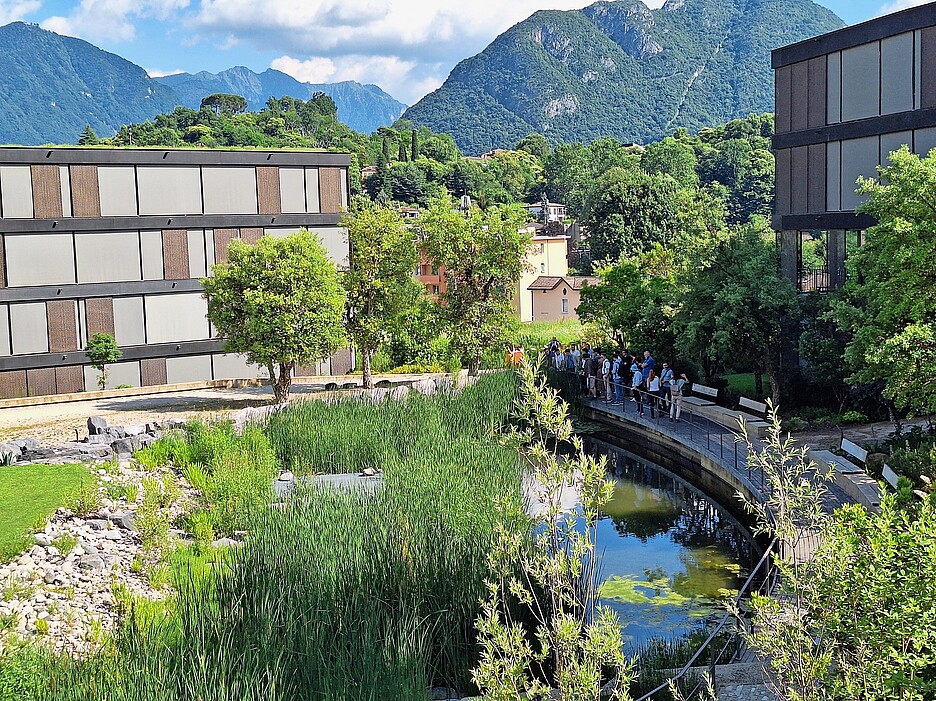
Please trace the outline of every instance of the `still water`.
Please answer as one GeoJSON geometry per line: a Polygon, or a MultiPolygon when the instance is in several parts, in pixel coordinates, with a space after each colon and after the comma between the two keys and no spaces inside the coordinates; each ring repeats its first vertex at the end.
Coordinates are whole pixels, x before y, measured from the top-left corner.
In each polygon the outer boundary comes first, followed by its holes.
{"type": "Polygon", "coordinates": [[[614,496],[604,510],[598,525],[597,542],[601,560],[601,602],[614,609],[620,617],[625,640],[632,645],[640,645],[653,638],[674,639],[704,627],[711,619],[724,611],[723,601],[737,593],[760,554],[750,535],[730,514],[688,483],[665,470],[601,441],[591,440],[587,445],[591,453],[607,455],[609,475],[615,482],[614,496]]]}

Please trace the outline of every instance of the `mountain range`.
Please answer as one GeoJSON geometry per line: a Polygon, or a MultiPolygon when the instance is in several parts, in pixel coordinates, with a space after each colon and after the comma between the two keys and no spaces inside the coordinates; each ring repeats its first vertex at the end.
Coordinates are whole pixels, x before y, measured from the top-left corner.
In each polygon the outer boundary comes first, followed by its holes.
{"type": "Polygon", "coordinates": [[[770,50],[845,26],[834,13],[808,0],[668,0],[660,9],[652,10],[639,0],[601,0],[583,9],[566,11],[542,10],[502,33],[484,51],[457,64],[442,86],[406,110],[403,118],[453,136],[464,153],[477,154],[495,147],[508,147],[532,132],[541,132],[552,141],[587,141],[610,135],[626,142],[647,143],[670,134],[679,126],[694,131],[753,113],[773,111],[773,79],[770,61],[770,50]]]}
{"type": "Polygon", "coordinates": [[[0,123],[0,143],[31,145],[50,143],[74,143],[87,123],[101,136],[112,136],[122,125],[151,119],[158,114],[171,112],[180,105],[198,108],[202,98],[215,92],[231,92],[245,96],[252,108],[261,108],[268,98],[286,96],[307,100],[316,90],[329,94],[337,105],[339,119],[356,130],[369,132],[396,121],[405,107],[378,87],[349,81],[317,85],[302,83],[279,71],[268,70],[258,74],[240,66],[217,74],[204,72],[151,78],[142,67],[80,39],[59,35],[33,24],[15,22],[0,27],[0,112],[5,116],[0,123]]]}
{"type": "Polygon", "coordinates": [[[215,93],[230,93],[244,96],[251,111],[263,109],[269,97],[287,96],[307,100],[316,92],[325,92],[335,101],[338,111],[338,118],[354,130],[369,133],[381,126],[389,125],[399,119],[406,106],[373,84],[363,85],[353,80],[327,84],[303,83],[282,72],[272,69],[257,73],[243,66],[239,66],[215,74],[204,71],[195,74],[181,73],[155,78],[159,82],[172,89],[182,105],[197,109],[203,97],[215,93]]]}

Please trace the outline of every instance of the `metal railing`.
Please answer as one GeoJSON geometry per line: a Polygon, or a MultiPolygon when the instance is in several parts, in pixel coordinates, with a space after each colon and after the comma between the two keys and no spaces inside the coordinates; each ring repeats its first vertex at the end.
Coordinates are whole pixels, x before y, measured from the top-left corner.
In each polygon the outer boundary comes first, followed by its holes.
{"type": "Polygon", "coordinates": [[[675,685],[685,699],[690,699],[706,690],[709,683],[715,685],[715,668],[720,665],[729,664],[738,660],[744,648],[738,641],[744,637],[737,628],[732,629],[732,624],[737,624],[746,629],[748,623],[746,619],[733,612],[741,610],[741,602],[755,593],[765,594],[773,590],[776,583],[776,571],[773,565],[773,554],[776,548],[775,540],[766,549],[740,589],[734,599],[734,604],[729,611],[725,613],[693,656],[671,677],[666,681],[634,701],[651,701],[656,695],[669,691],[671,684],[675,685]],[[717,643],[720,636],[726,629],[734,633],[720,647],[717,643]]]}
{"type": "Polygon", "coordinates": [[[669,403],[665,411],[659,411],[661,398],[657,395],[652,395],[645,389],[636,390],[620,383],[625,392],[623,403],[615,405],[608,402],[605,396],[589,397],[582,373],[576,371],[551,369],[549,375],[551,384],[559,389],[566,401],[578,409],[585,406],[614,415],[616,406],[624,416],[639,423],[648,423],[660,431],[688,441],[691,446],[747,480],[748,485],[762,501],[767,487],[765,475],[759,466],[753,466],[748,459],[748,449],[741,436],[740,426],[723,424],[702,415],[683,399],[679,421],[669,422],[669,403]],[[640,391],[645,409],[651,401],[655,402],[652,416],[646,409],[642,418],[632,409],[638,405],[633,400],[635,391],[640,391]],[[583,403],[586,398],[592,400],[587,404],[583,403]]]}

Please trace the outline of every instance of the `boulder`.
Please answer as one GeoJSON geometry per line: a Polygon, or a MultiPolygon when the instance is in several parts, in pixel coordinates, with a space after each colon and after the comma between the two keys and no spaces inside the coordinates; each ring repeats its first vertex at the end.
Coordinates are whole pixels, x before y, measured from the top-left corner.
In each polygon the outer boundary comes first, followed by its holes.
{"type": "Polygon", "coordinates": [[[146,425],[139,424],[137,425],[127,425],[123,427],[124,432],[126,437],[138,436],[147,432],[147,428],[146,425]]]}
{"type": "Polygon", "coordinates": [[[434,394],[436,390],[436,384],[434,380],[427,378],[425,379],[421,379],[413,382],[411,386],[413,390],[421,393],[427,396],[434,394]]]}
{"type": "Polygon", "coordinates": [[[17,438],[7,442],[8,445],[18,449],[20,453],[24,453],[28,450],[34,450],[40,448],[40,443],[36,439],[30,438],[17,438]]]}
{"type": "Polygon", "coordinates": [[[105,561],[98,555],[94,555],[86,554],[81,557],[79,563],[79,568],[84,570],[101,571],[105,569],[105,561]]]}
{"type": "Polygon", "coordinates": [[[47,547],[51,546],[52,541],[48,534],[44,533],[36,533],[34,536],[34,540],[36,544],[40,546],[47,547]]]}
{"type": "Polygon", "coordinates": [[[87,423],[89,435],[95,435],[99,434],[108,427],[107,421],[104,417],[98,416],[88,417],[87,423]]]}
{"type": "Polygon", "coordinates": [[[17,448],[7,443],[0,443],[0,465],[13,464],[21,454],[21,451],[17,448]]]}
{"type": "Polygon", "coordinates": [[[133,518],[134,514],[131,512],[121,512],[109,515],[109,520],[120,529],[131,531],[135,530],[133,524],[133,518]]]}

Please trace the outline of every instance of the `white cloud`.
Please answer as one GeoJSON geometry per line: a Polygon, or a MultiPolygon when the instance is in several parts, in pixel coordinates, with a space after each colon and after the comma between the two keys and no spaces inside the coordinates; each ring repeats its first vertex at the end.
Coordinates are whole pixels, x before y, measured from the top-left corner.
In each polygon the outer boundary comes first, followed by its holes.
{"type": "Polygon", "coordinates": [[[136,34],[135,20],[139,18],[154,18],[160,20],[168,19],[178,12],[188,7],[190,0],[82,0],[65,16],[52,16],[40,23],[42,27],[61,34],[94,40],[107,39],[113,41],[128,41],[134,39],[136,34]]]}
{"type": "Polygon", "coordinates": [[[932,0],[895,0],[882,6],[878,11],[877,16],[881,16],[902,10],[921,5],[931,1],[932,0]]]}
{"type": "Polygon", "coordinates": [[[179,69],[168,70],[152,69],[145,69],[147,74],[152,78],[167,77],[165,76],[177,75],[186,71],[179,69]]]}
{"type": "Polygon", "coordinates": [[[11,2],[8,0],[0,0],[0,24],[7,24],[14,21],[20,20],[41,7],[41,0],[14,0],[11,2]]]}
{"type": "MultiPolygon", "coordinates": [[[[349,80],[375,83],[399,99],[410,104],[439,86],[456,62],[481,51],[494,37],[542,8],[542,0],[477,0],[468,3],[461,0],[267,0],[203,0],[186,24],[204,40],[210,37],[236,37],[238,43],[262,52],[277,52],[270,66],[307,82],[331,82],[349,80]]],[[[580,9],[592,0],[552,0],[549,7],[560,10],[580,9]]],[[[648,0],[649,7],[661,7],[665,0],[648,0]]]]}

